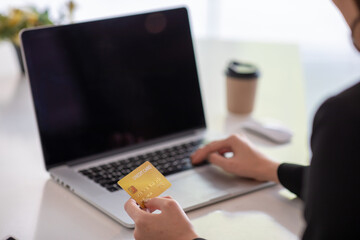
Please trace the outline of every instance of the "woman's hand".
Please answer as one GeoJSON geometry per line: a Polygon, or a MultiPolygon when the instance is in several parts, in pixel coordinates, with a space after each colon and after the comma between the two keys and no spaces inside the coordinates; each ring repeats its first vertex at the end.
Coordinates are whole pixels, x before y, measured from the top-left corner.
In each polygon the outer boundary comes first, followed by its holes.
{"type": "Polygon", "coordinates": [[[273,161],[258,151],[248,140],[245,136],[239,135],[232,135],[226,139],[212,142],[202,148],[199,149],[191,155],[192,163],[195,165],[200,163],[206,159],[210,162],[222,168],[227,172],[235,174],[239,176],[251,178],[261,181],[270,181],[279,182],[277,174],[279,163],[273,161]],[[229,158],[223,157],[226,152],[232,152],[233,156],[229,158]]]}
{"type": "Polygon", "coordinates": [[[129,199],[125,204],[125,209],[129,216],[134,220],[135,224],[134,236],[136,240],[141,240],[143,239],[150,240],[154,239],[159,240],[163,239],[170,240],[168,239],[177,240],[190,240],[198,237],[193,228],[188,218],[178,203],[170,197],[159,198],[159,197],[148,200],[145,204],[147,209],[142,210],[133,199],[129,199]],[[160,210],[161,214],[152,214],[156,210],[160,210]]]}

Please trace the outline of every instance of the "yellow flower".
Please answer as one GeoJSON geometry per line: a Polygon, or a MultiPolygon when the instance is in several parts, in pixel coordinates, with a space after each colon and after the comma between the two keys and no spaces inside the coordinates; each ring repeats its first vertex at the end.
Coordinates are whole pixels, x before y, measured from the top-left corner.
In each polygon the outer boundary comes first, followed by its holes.
{"type": "Polygon", "coordinates": [[[67,4],[66,3],[68,9],[69,15],[69,19],[72,24],[73,21],[73,13],[76,7],[75,3],[74,2],[70,0],[67,4]]]}
{"type": "Polygon", "coordinates": [[[14,26],[18,25],[23,19],[24,15],[23,11],[22,11],[18,9],[13,9],[10,14],[9,17],[8,22],[9,26],[13,27],[14,26]]]}
{"type": "Polygon", "coordinates": [[[21,43],[20,42],[19,33],[17,33],[11,40],[15,45],[20,46],[21,43]]]}
{"type": "Polygon", "coordinates": [[[26,15],[27,21],[29,24],[29,26],[35,26],[38,21],[38,17],[39,18],[37,14],[32,12],[27,12],[26,15]]]}
{"type": "Polygon", "coordinates": [[[71,13],[74,11],[75,7],[76,7],[74,2],[73,1],[69,1],[67,4],[70,14],[71,13]]]}

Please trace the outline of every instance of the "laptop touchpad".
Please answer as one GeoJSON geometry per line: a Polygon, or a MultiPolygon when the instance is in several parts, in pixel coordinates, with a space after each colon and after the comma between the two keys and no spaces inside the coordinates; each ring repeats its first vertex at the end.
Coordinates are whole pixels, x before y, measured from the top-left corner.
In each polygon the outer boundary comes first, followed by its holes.
{"type": "Polygon", "coordinates": [[[200,167],[193,170],[182,173],[175,177],[169,177],[169,181],[172,183],[172,187],[164,193],[171,196],[178,201],[183,208],[187,208],[188,206],[197,205],[219,198],[231,195],[238,195],[249,191],[253,188],[257,188],[262,183],[257,181],[239,177],[228,173],[217,167],[209,164],[208,166],[200,167]]]}

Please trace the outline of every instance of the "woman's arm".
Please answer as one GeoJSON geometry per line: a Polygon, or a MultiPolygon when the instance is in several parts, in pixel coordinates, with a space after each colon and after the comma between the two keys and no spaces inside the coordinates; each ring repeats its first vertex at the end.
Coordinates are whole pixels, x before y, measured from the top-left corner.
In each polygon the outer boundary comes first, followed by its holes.
{"type": "Polygon", "coordinates": [[[303,199],[304,191],[304,180],[307,175],[309,170],[309,166],[304,166],[296,164],[287,163],[283,163],[278,167],[278,171],[277,172],[280,183],[286,188],[290,191],[297,195],[299,198],[303,199]]]}

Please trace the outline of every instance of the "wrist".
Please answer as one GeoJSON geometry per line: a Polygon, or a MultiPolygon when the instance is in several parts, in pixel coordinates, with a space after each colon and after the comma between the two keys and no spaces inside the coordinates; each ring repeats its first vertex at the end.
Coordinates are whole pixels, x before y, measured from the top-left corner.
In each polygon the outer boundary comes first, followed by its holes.
{"type": "Polygon", "coordinates": [[[191,230],[184,234],[181,234],[181,236],[178,236],[180,237],[175,239],[184,240],[191,240],[200,239],[198,240],[203,239],[193,230],[191,230]]]}
{"type": "Polygon", "coordinates": [[[269,159],[265,159],[264,162],[259,170],[259,175],[258,173],[259,178],[256,180],[265,181],[271,181],[277,183],[279,183],[279,180],[277,172],[280,163],[274,161],[269,159]]]}
{"type": "Polygon", "coordinates": [[[193,232],[190,238],[187,239],[196,240],[203,240],[203,238],[202,238],[194,232],[193,232]]]}

